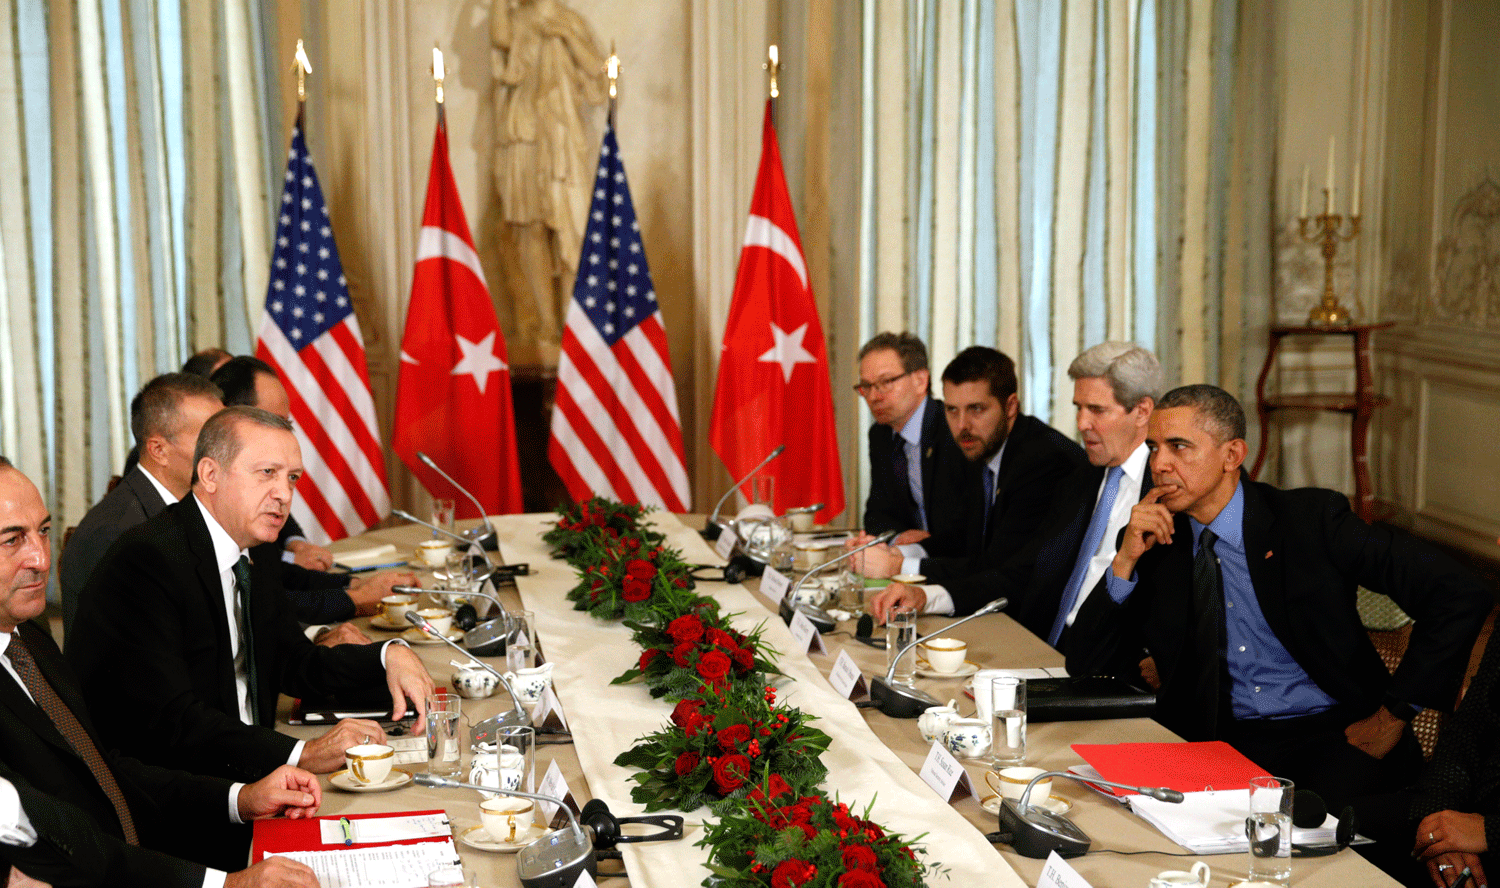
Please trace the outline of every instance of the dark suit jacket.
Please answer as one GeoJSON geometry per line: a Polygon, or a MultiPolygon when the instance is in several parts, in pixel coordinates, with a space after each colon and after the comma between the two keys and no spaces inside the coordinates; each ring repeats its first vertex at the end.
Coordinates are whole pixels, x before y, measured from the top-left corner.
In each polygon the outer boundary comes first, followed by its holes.
{"type": "Polygon", "coordinates": [[[124,475],[120,483],[91,508],[77,526],[62,552],[59,565],[59,577],[64,619],[65,638],[70,635],[76,615],[78,597],[100,560],[122,533],[156,515],[165,508],[165,503],[142,469],[136,466],[124,475]]]}
{"type": "MultiPolygon", "coordinates": [[[[51,875],[71,884],[90,884],[89,874],[105,868],[110,878],[91,884],[199,886],[202,882],[204,866],[125,846],[117,815],[92,773],[55,726],[8,672],[0,669],[0,763],[22,777],[13,777],[29,817],[46,843],[32,849],[4,849],[0,855],[37,879],[51,875]],[[53,809],[53,799],[73,807],[69,810],[53,809]]],[[[182,829],[215,825],[221,834],[233,831],[226,812],[231,781],[158,768],[112,751],[96,729],[73,675],[48,635],[29,622],[18,629],[44,677],[93,737],[123,790],[143,846],[183,853],[182,829]]],[[[149,739],[158,737],[142,720],[133,720],[130,730],[149,739]]]]}
{"type": "MultiPolygon", "coordinates": [[[[143,759],[236,779],[257,779],[288,759],[295,741],[269,727],[248,726],[239,720],[229,629],[219,570],[215,563],[212,541],[196,499],[191,496],[121,536],[83,591],[74,637],[68,640],[67,653],[83,683],[90,706],[110,742],[143,759]]],[[[385,686],[378,645],[315,646],[302,634],[281,586],[281,562],[262,558],[253,561],[251,607],[259,681],[260,724],[273,726],[278,691],[294,696],[336,697],[341,693],[385,686]]]]}
{"type": "MultiPolygon", "coordinates": [[[[116,540],[126,531],[159,514],[167,505],[138,465],[123,476],[121,482],[87,513],[64,548],[59,562],[65,638],[70,637],[76,616],[78,597],[95,568],[116,540]]],[[[281,559],[287,531],[284,527],[283,536],[273,543],[263,544],[250,550],[252,559],[282,563],[282,583],[300,621],[309,624],[332,623],[354,618],[356,607],[345,591],[351,576],[307,569],[281,559]]]]}
{"type": "MultiPolygon", "coordinates": [[[[964,537],[962,501],[966,459],[954,440],[945,418],[943,402],[928,396],[923,417],[920,451],[924,510],[930,537],[928,551],[931,555],[961,555],[964,537]]],[[[876,423],[867,432],[871,479],[863,521],[864,532],[874,535],[890,530],[902,531],[915,528],[910,510],[914,506],[907,491],[908,479],[896,477],[892,457],[894,446],[904,446],[897,431],[876,423]]]]}
{"type": "MultiPolygon", "coordinates": [[[[1070,578],[1092,516],[1106,471],[1104,467],[1086,465],[1072,472],[1058,487],[1042,529],[1028,546],[995,574],[982,600],[958,603],[958,614],[966,614],[1002,593],[1012,597],[1006,613],[1040,638],[1046,639],[1056,618],[1065,586],[1070,578]]],[[[1152,487],[1149,468],[1140,485],[1134,490],[1122,489],[1118,495],[1136,502],[1152,487]]],[[[1067,635],[1059,649],[1066,649],[1067,635]]]]}
{"type": "MultiPolygon", "coordinates": [[[[1285,491],[1251,480],[1243,472],[1245,552],[1257,600],[1273,633],[1320,689],[1354,712],[1374,713],[1388,693],[1399,701],[1447,711],[1454,704],[1475,638],[1491,604],[1490,595],[1476,577],[1436,550],[1408,536],[1382,526],[1372,527],[1353,515],[1342,493],[1312,488],[1285,491]],[[1354,606],[1357,585],[1391,596],[1415,621],[1408,650],[1394,676],[1384,667],[1354,606]]],[[[1172,544],[1149,549],[1137,564],[1138,585],[1124,606],[1115,604],[1100,581],[1072,626],[1067,664],[1070,674],[1094,674],[1116,658],[1121,646],[1144,646],[1155,659],[1163,684],[1158,696],[1156,719],[1188,740],[1208,740],[1208,707],[1193,697],[1195,666],[1192,645],[1192,533],[1186,515],[1177,515],[1172,544]]]]}
{"type": "Polygon", "coordinates": [[[1088,463],[1081,447],[1036,418],[1020,414],[1010,432],[996,478],[996,491],[985,528],[982,464],[967,464],[963,510],[965,516],[963,557],[925,557],[921,562],[921,572],[929,582],[946,586],[956,603],[964,601],[967,613],[1005,591],[995,588],[994,577],[986,572],[1002,569],[1006,562],[1021,552],[1039,532],[1059,482],[1075,469],[1088,463]]]}

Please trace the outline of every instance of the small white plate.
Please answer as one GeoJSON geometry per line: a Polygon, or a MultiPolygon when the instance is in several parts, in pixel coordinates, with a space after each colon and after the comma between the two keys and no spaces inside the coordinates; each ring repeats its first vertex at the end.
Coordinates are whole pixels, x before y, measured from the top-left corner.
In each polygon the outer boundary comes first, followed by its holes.
{"type": "Polygon", "coordinates": [[[553,830],[534,824],[527,829],[519,832],[515,843],[495,841],[484,829],[482,825],[470,827],[462,832],[459,837],[462,843],[478,850],[500,853],[514,853],[551,833],[553,830]]]}
{"type": "MultiPolygon", "coordinates": [[[[429,645],[435,645],[443,643],[440,639],[430,637],[419,628],[414,626],[401,633],[400,638],[410,644],[429,645]]],[[[463,631],[453,627],[448,634],[448,638],[453,641],[461,641],[464,636],[463,631]]]]}
{"type": "MultiPolygon", "coordinates": [[[[1033,807],[1040,807],[1056,815],[1065,815],[1072,807],[1071,801],[1064,797],[1057,795],[1051,795],[1045,802],[1033,803],[1033,807]]],[[[995,795],[989,795],[981,801],[981,807],[987,812],[998,815],[999,811],[1001,796],[995,795]]]]}
{"type": "Polygon", "coordinates": [[[978,664],[966,660],[958,670],[950,673],[934,671],[926,660],[918,657],[916,661],[916,672],[918,676],[931,679],[947,679],[964,678],[974,675],[980,668],[978,664]]]}
{"type": "Polygon", "coordinates": [[[367,785],[359,783],[350,774],[347,769],[337,771],[330,775],[330,784],[339,789],[350,792],[362,793],[390,791],[410,784],[414,778],[411,773],[401,768],[393,768],[386,780],[378,784],[367,785]]]}
{"type": "Polygon", "coordinates": [[[404,622],[397,623],[388,621],[384,614],[376,614],[370,618],[370,625],[375,628],[387,631],[393,631],[400,632],[405,630],[411,628],[411,624],[404,622]]]}

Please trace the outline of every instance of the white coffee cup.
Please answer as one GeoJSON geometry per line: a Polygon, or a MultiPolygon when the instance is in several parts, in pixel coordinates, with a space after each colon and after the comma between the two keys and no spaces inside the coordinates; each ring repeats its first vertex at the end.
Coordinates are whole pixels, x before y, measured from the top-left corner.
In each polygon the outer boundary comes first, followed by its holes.
{"type": "Polygon", "coordinates": [[[939,673],[950,674],[958,672],[965,663],[967,651],[967,643],[959,638],[940,637],[920,643],[919,648],[932,670],[939,673]]]}
{"type": "Polygon", "coordinates": [[[349,774],[360,785],[368,786],[381,784],[387,779],[394,763],[394,750],[390,745],[376,744],[364,744],[345,749],[345,759],[349,774]]]}
{"type": "Polygon", "coordinates": [[[381,599],[380,607],[383,618],[387,623],[395,625],[405,625],[406,619],[406,613],[415,608],[417,600],[415,596],[404,594],[394,594],[386,596],[381,599]]]}
{"type": "Polygon", "coordinates": [[[480,820],[485,831],[497,842],[512,843],[516,841],[518,833],[524,834],[534,821],[534,804],[531,800],[515,797],[497,796],[480,802],[480,820]]]}
{"type": "MultiPolygon", "coordinates": [[[[1043,768],[1018,766],[1005,768],[998,771],[986,771],[985,778],[990,787],[1006,799],[1019,800],[1030,781],[1045,772],[1043,768]]],[[[1048,778],[1038,782],[1032,790],[1029,802],[1038,805],[1049,797],[1053,779],[1048,778]]]]}
{"type": "Polygon", "coordinates": [[[437,568],[445,566],[446,560],[452,549],[451,543],[443,540],[425,540],[418,544],[416,552],[422,563],[431,568],[437,568]]]}
{"type": "Polygon", "coordinates": [[[451,630],[454,611],[443,608],[423,608],[418,611],[419,615],[426,619],[435,631],[446,637],[451,630]]]}
{"type": "Polygon", "coordinates": [[[1210,879],[1210,870],[1207,864],[1201,861],[1196,861],[1189,871],[1171,870],[1161,872],[1150,881],[1150,888],[1206,888],[1210,879]]]}

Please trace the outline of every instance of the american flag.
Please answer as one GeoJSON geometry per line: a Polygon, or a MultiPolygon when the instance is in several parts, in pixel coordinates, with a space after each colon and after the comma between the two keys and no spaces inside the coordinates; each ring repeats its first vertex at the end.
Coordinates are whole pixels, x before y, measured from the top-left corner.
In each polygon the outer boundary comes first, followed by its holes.
{"type": "Polygon", "coordinates": [[[652,283],[612,124],[605,132],[576,282],[565,323],[549,446],[550,460],[575,500],[600,495],[684,512],[691,501],[677,403],[663,319],[652,283]]]}
{"type": "Polygon", "coordinates": [[[265,309],[257,341],[256,355],[273,367],[289,393],[295,433],[300,443],[305,470],[291,511],[311,540],[325,542],[363,532],[390,512],[383,451],[370,388],[363,342],[332,233],[327,207],[306,148],[300,114],[291,140],[265,309]]]}

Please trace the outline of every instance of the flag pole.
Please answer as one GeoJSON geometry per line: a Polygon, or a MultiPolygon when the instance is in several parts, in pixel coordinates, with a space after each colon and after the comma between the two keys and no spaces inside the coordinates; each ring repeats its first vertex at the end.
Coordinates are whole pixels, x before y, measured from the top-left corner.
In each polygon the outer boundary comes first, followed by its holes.
{"type": "Polygon", "coordinates": [[[616,53],[615,44],[612,39],[609,55],[605,64],[605,71],[608,81],[608,125],[612,130],[615,126],[618,81],[621,68],[620,59],[616,53]]]}
{"type": "Polygon", "coordinates": [[[435,97],[439,127],[444,125],[444,91],[445,69],[443,53],[435,42],[432,52],[432,66],[431,71],[435,84],[435,97]]]}
{"type": "Polygon", "coordinates": [[[292,70],[296,74],[297,80],[298,116],[299,122],[305,109],[305,77],[312,72],[310,62],[305,50],[304,39],[298,38],[296,45],[292,70]]]}
{"type": "Polygon", "coordinates": [[[768,60],[761,67],[769,73],[769,97],[773,121],[774,119],[774,100],[779,97],[778,76],[780,63],[779,58],[779,49],[777,44],[770,44],[768,50],[768,60]]]}

